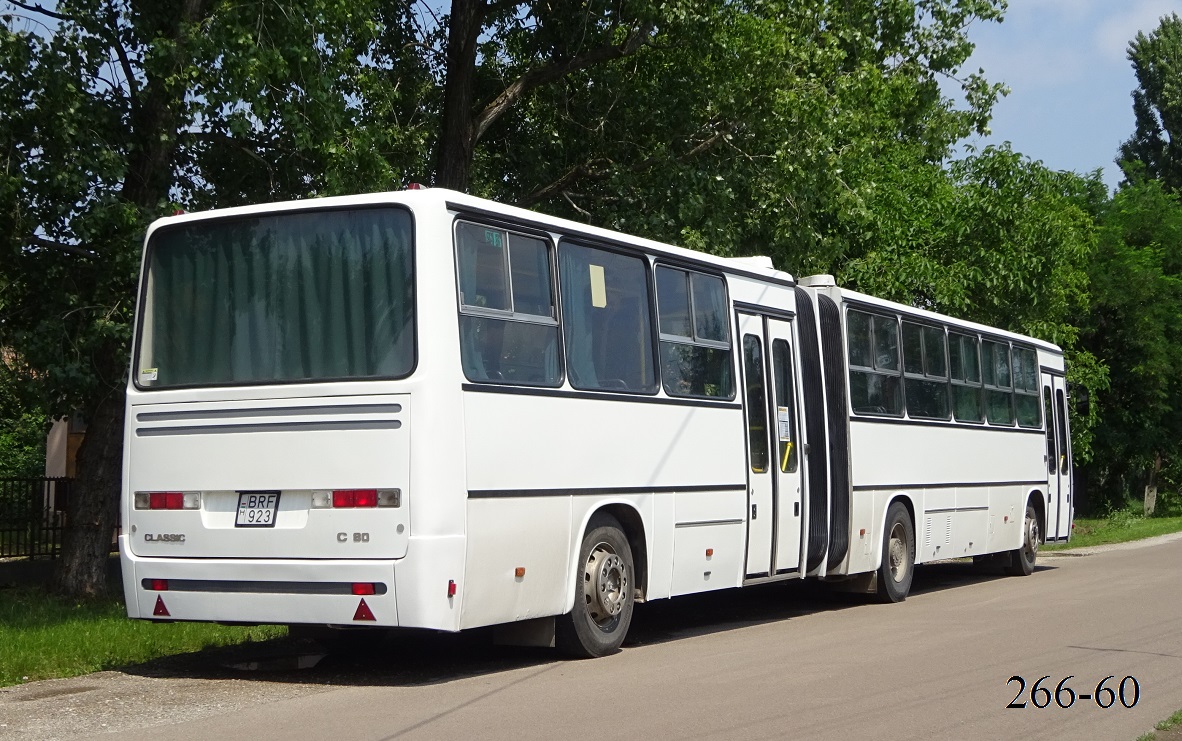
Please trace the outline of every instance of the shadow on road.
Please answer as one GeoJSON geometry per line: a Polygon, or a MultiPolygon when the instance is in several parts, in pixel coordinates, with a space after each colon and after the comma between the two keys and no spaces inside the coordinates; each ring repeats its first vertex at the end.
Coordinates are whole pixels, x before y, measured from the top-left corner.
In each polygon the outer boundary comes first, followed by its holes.
{"type": "MultiPolygon", "coordinates": [[[[434,684],[563,661],[562,657],[551,649],[494,646],[491,629],[477,629],[454,634],[414,630],[378,631],[342,631],[341,639],[328,644],[305,640],[287,639],[206,650],[123,668],[125,672],[139,676],[250,680],[336,686],[409,686],[434,684]],[[297,663],[315,664],[309,668],[295,669],[297,663]]],[[[873,603],[873,596],[836,591],[832,585],[811,580],[774,583],[675,598],[637,605],[625,648],[656,644],[776,622],[831,611],[853,609],[873,603]]],[[[1004,577],[997,572],[982,572],[966,561],[929,564],[916,569],[911,593],[915,598],[933,592],[976,585],[1004,577]]],[[[1055,568],[1039,565],[1039,571],[1055,568]]],[[[892,609],[887,604],[873,609],[892,609]]]]}

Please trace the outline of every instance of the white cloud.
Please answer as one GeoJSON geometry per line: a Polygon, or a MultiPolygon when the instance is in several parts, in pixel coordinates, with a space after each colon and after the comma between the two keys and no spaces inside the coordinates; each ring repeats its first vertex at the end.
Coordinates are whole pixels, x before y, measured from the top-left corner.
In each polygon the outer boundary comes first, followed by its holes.
{"type": "Polygon", "coordinates": [[[1182,14],[1182,0],[1135,0],[1130,7],[1121,2],[1107,12],[1096,29],[1095,42],[1101,54],[1111,60],[1125,61],[1127,57],[1127,46],[1139,31],[1150,32],[1158,26],[1161,17],[1173,13],[1182,14]]]}

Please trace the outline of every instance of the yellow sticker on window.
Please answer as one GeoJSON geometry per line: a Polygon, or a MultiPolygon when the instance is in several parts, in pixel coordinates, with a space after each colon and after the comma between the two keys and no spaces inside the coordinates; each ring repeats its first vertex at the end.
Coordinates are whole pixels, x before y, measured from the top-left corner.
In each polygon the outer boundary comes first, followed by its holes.
{"type": "Polygon", "coordinates": [[[596,308],[606,308],[607,304],[604,268],[601,266],[593,264],[589,266],[589,272],[591,292],[592,306],[596,308]]]}

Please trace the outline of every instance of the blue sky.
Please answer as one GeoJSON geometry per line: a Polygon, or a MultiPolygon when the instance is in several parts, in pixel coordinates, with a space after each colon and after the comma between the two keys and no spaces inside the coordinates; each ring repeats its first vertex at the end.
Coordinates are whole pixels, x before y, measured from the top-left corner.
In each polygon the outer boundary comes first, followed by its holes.
{"type": "Polygon", "coordinates": [[[965,69],[983,68],[988,79],[1008,84],[1012,92],[995,106],[990,138],[973,138],[969,143],[978,147],[1009,141],[1018,152],[1055,169],[1086,173],[1103,167],[1105,181],[1111,189],[1122,179],[1114,162],[1119,146],[1134,131],[1131,94],[1137,83],[1127,56],[1127,46],[1139,30],[1149,33],[1157,26],[1160,17],[1175,11],[1182,16],[1182,0],[1011,0],[1003,23],[979,23],[969,28],[969,37],[977,46],[965,69]]]}

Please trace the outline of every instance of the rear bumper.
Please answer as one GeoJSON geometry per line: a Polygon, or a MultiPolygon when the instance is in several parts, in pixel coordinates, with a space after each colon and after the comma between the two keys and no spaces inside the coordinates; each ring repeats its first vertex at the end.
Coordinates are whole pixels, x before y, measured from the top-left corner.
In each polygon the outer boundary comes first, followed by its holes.
{"type": "Polygon", "coordinates": [[[124,594],[129,618],[286,624],[297,623],[372,626],[399,626],[394,560],[210,559],[157,558],[137,556],[128,549],[127,536],[119,537],[124,594]],[[379,584],[378,594],[357,596],[348,587],[353,583],[379,584]],[[178,587],[162,591],[145,588],[144,580],[167,579],[178,587]],[[363,599],[374,620],[354,620],[363,599]],[[159,600],[169,614],[157,615],[159,600]]]}

